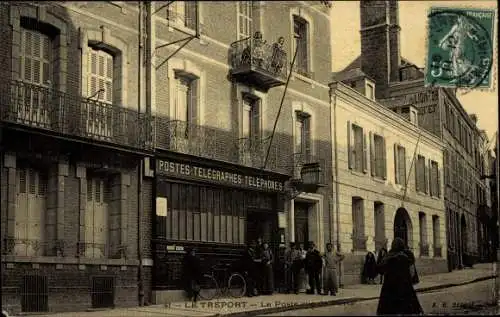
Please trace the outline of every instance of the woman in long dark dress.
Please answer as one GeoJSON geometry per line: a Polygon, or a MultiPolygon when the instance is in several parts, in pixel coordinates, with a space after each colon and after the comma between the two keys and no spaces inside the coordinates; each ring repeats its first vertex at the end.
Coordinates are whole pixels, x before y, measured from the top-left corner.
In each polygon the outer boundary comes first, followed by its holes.
{"type": "Polygon", "coordinates": [[[375,257],[373,253],[372,252],[368,252],[365,258],[365,261],[363,271],[363,279],[364,283],[369,284],[374,284],[374,280],[378,273],[377,270],[377,265],[375,257]]]}
{"type": "Polygon", "coordinates": [[[196,254],[196,250],[194,248],[188,249],[183,261],[183,277],[185,285],[185,288],[188,298],[196,302],[199,296],[200,289],[201,273],[201,264],[200,260],[196,254]]]}
{"type": "Polygon", "coordinates": [[[380,273],[380,284],[384,283],[383,282],[383,273],[379,271],[380,264],[381,264],[383,260],[386,256],[387,255],[387,251],[386,248],[382,247],[379,251],[378,253],[377,260],[377,271],[379,275],[380,273]]]}
{"type": "Polygon", "coordinates": [[[264,270],[264,277],[262,290],[263,294],[267,295],[271,295],[274,290],[274,281],[273,266],[274,258],[268,244],[264,242],[263,246],[262,259],[262,263],[264,270]]]}
{"type": "Polygon", "coordinates": [[[379,299],[377,311],[377,315],[398,314],[424,314],[412,284],[410,270],[410,266],[415,263],[415,259],[413,253],[407,249],[403,240],[399,238],[395,238],[387,255],[382,261],[379,266],[379,270],[384,274],[384,280],[379,299]]]}

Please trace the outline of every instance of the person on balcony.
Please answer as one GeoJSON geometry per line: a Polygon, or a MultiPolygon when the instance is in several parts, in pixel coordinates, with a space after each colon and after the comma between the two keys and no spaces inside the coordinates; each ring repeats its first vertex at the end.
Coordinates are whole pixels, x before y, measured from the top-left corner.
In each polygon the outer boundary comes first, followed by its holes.
{"type": "Polygon", "coordinates": [[[266,42],[263,38],[262,34],[260,31],[256,31],[254,35],[253,42],[253,55],[252,53],[253,64],[257,66],[258,67],[262,67],[263,65],[265,53],[265,46],[266,42]]]}
{"type": "Polygon", "coordinates": [[[278,41],[277,42],[273,44],[272,48],[271,69],[275,74],[280,74],[284,64],[286,57],[285,52],[283,48],[284,44],[284,37],[279,37],[278,41]]]}

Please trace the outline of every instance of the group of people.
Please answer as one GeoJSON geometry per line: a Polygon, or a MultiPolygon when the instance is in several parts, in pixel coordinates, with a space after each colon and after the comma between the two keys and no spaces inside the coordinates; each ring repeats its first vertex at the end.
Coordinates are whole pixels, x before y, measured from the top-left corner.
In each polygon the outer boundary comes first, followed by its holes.
{"type": "MultiPolygon", "coordinates": [[[[423,311],[418,299],[413,285],[420,281],[415,267],[415,256],[402,239],[395,238],[388,253],[385,249],[380,250],[377,257],[371,252],[366,256],[363,274],[367,283],[374,283],[375,276],[380,275],[382,287],[377,310],[377,315],[398,314],[422,314],[423,311]]],[[[301,244],[290,243],[290,247],[285,254],[285,269],[288,291],[298,294],[302,281],[301,272],[307,273],[309,284],[308,294],[336,295],[338,291],[338,285],[337,280],[339,263],[345,258],[338,250],[334,251],[331,243],[326,244],[327,251],[323,254],[317,249],[315,243],[310,243],[307,252],[301,244]],[[322,270],[324,274],[323,294],[321,291],[322,287],[320,281],[322,270]]],[[[264,243],[261,238],[256,241],[249,244],[242,259],[242,270],[245,275],[247,296],[266,295],[272,294],[274,290],[274,280],[273,269],[274,257],[268,243],[264,243]]],[[[200,262],[194,250],[193,248],[187,252],[183,263],[187,294],[195,302],[199,294],[200,262]]]]}
{"type": "Polygon", "coordinates": [[[383,247],[379,249],[379,251],[376,258],[374,252],[368,252],[365,258],[362,275],[362,282],[365,284],[376,284],[375,280],[378,275],[380,275],[380,284],[384,283],[383,282],[383,274],[381,274],[379,267],[385,257],[388,253],[386,248],[383,247]]]}
{"type": "Polygon", "coordinates": [[[338,263],[343,260],[344,256],[338,250],[334,252],[332,243],[327,243],[327,251],[322,255],[313,242],[309,243],[309,250],[304,250],[302,244],[296,244],[292,242],[285,254],[285,270],[288,292],[293,292],[298,295],[300,286],[303,282],[303,273],[307,273],[309,287],[308,294],[329,294],[334,296],[338,293],[337,272],[338,263]],[[323,268],[325,266],[324,277],[325,284],[323,288],[325,293],[321,292],[322,286],[320,281],[323,268]]]}

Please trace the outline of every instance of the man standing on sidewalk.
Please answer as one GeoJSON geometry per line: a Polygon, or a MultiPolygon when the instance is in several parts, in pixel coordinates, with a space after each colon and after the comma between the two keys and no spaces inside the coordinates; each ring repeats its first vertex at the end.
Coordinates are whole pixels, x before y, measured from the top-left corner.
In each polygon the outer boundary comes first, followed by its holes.
{"type": "Polygon", "coordinates": [[[307,294],[314,294],[315,288],[319,296],[321,293],[320,275],[322,267],[323,261],[319,251],[318,251],[314,242],[311,242],[309,250],[306,256],[306,270],[308,274],[309,278],[309,282],[310,288],[307,294]]]}
{"type": "Polygon", "coordinates": [[[337,269],[338,263],[344,259],[344,255],[342,255],[338,250],[334,251],[333,250],[332,242],[326,245],[327,251],[324,256],[325,264],[325,294],[328,295],[329,293],[335,297],[338,290],[337,276],[338,272],[337,269]]]}

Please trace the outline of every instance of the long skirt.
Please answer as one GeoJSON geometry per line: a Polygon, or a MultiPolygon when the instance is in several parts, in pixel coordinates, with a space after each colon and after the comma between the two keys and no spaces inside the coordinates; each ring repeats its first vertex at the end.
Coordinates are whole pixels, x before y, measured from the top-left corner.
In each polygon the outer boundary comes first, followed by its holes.
{"type": "Polygon", "coordinates": [[[274,290],[274,277],[273,266],[270,264],[266,265],[265,264],[264,270],[263,289],[262,288],[263,294],[272,294],[274,290]]]}

